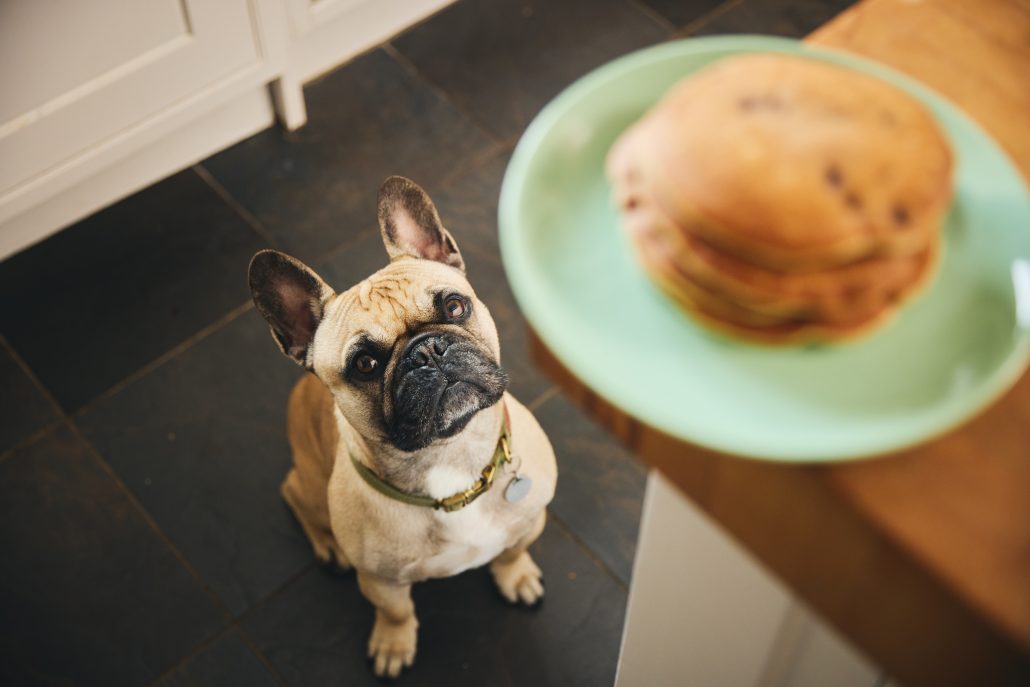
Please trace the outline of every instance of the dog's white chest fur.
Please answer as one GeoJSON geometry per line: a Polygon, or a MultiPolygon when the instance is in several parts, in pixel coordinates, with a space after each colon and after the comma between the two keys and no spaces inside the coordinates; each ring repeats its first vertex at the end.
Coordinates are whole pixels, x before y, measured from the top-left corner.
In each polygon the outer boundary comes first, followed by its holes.
{"type": "MultiPolygon", "coordinates": [[[[434,513],[434,522],[433,538],[440,541],[438,552],[417,564],[431,577],[451,576],[468,569],[484,565],[502,552],[508,544],[509,527],[485,507],[482,498],[461,509],[450,513],[441,511],[434,513]]],[[[427,476],[427,491],[435,498],[442,498],[461,491],[469,486],[470,481],[467,474],[449,467],[432,467],[427,476]]]]}

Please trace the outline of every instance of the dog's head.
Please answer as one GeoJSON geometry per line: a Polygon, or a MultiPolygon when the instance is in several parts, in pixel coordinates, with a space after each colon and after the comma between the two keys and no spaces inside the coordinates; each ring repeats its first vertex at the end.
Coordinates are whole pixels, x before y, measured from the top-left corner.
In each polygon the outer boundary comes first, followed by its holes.
{"type": "Polygon", "coordinates": [[[379,225],[391,263],[338,295],[309,267],[289,256],[271,249],[257,253],[250,264],[249,283],[256,307],[270,324],[272,335],[285,354],[314,373],[328,386],[345,418],[365,439],[412,452],[460,432],[477,412],[498,402],[506,388],[507,376],[500,367],[498,333],[488,310],[477,298],[464,274],[464,261],[451,234],[443,227],[433,203],[419,186],[400,176],[385,180],[378,197],[379,225]]]}

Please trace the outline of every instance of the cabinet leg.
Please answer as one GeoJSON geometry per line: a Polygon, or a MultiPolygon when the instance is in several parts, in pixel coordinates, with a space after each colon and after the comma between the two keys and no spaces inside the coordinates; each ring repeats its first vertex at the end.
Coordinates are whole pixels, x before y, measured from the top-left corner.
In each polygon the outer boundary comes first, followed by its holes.
{"type": "Polygon", "coordinates": [[[307,121],[306,107],[301,83],[293,77],[283,76],[270,84],[271,92],[276,115],[281,125],[288,131],[293,131],[303,126],[307,121]]]}

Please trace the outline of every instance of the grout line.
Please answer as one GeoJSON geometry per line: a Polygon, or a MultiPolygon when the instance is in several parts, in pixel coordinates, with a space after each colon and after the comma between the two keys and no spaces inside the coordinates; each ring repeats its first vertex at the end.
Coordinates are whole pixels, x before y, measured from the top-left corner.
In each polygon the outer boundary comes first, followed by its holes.
{"type": "Polygon", "coordinates": [[[629,584],[625,581],[606,564],[593,549],[588,546],[549,506],[548,508],[548,519],[558,525],[584,552],[587,556],[599,569],[610,577],[624,590],[628,592],[629,588],[629,584]]]}
{"type": "Polygon", "coordinates": [[[422,26],[454,9],[461,3],[454,0],[450,0],[450,2],[440,7],[436,10],[424,16],[417,21],[409,25],[405,26],[400,30],[388,38],[384,43],[391,43],[395,40],[415,31],[422,26]]]}
{"type": "Polygon", "coordinates": [[[60,418],[54,429],[62,425],[68,428],[77,439],[82,443],[101,469],[111,480],[154,533],[169,549],[172,554],[210,597],[216,610],[220,611],[224,619],[232,621],[231,613],[214,591],[205,582],[181,552],[157,524],[150,514],[90,441],[70,416],[59,404],[47,388],[43,386],[34,373],[13,349],[9,349],[13,357],[33,382],[37,384],[44,395],[55,407],[60,418]]]}
{"type": "Polygon", "coordinates": [[[96,404],[116,394],[169,361],[173,358],[186,351],[218,330],[253,308],[253,302],[249,301],[236,307],[209,324],[197,331],[189,337],[136,370],[73,411],[74,415],[79,415],[96,404]]]}
{"type": "Polygon", "coordinates": [[[652,20],[662,28],[671,34],[675,34],[678,28],[675,24],[649,5],[643,0],[628,0],[628,4],[633,7],[652,20]]]}
{"type": "Polygon", "coordinates": [[[260,648],[254,642],[254,641],[238,621],[233,623],[233,627],[236,628],[244,644],[252,653],[265,667],[269,672],[275,681],[282,687],[288,687],[288,683],[284,677],[260,648]]]}
{"type": "Polygon", "coordinates": [[[689,35],[706,24],[719,17],[742,4],[743,0],[727,0],[711,10],[685,25],[674,34],[674,37],[684,37],[689,35]]]}
{"type": "MultiPolygon", "coordinates": [[[[159,539],[168,547],[172,554],[210,597],[215,608],[221,612],[223,618],[235,623],[231,613],[215,592],[205,581],[163,530],[159,526],[142,504],[85,435],[69,414],[65,411],[13,348],[7,346],[14,360],[40,389],[43,394],[54,406],[60,419],[46,431],[52,431],[65,424],[84,445],[101,468],[122,492],[159,539]]],[[[114,394],[195,344],[251,308],[252,304],[248,301],[202,329],[172,349],[141,368],[80,408],[75,412],[80,412],[95,403],[114,394]]],[[[189,654],[187,659],[215,640],[211,639],[189,654]]],[[[0,461],[14,453],[13,449],[0,456],[0,461]]],[[[6,340],[0,337],[0,342],[6,345],[6,340]]],[[[39,432],[38,436],[45,436],[46,432],[39,432]]],[[[22,442],[17,449],[29,442],[22,442]]],[[[224,633],[224,629],[215,638],[224,633]]]]}
{"type": "Polygon", "coordinates": [[[354,55],[343,62],[329,66],[324,70],[316,74],[302,84],[304,88],[322,81],[337,71],[349,65],[355,61],[378,50],[383,49],[395,39],[404,35],[431,20],[448,9],[451,5],[447,5],[421,18],[416,22],[404,27],[381,42],[371,46],[359,53],[354,55]]]}
{"type": "MultiPolygon", "coordinates": [[[[309,264],[316,271],[320,270],[324,271],[335,259],[354,247],[369,234],[379,234],[379,229],[378,225],[369,225],[361,228],[347,239],[324,252],[318,260],[309,264]]],[[[384,267],[388,259],[388,257],[384,247],[383,253],[384,267]]],[[[335,288],[331,283],[330,287],[335,288]]],[[[349,288],[349,285],[343,288],[349,288]]]]}
{"type": "Polygon", "coordinates": [[[298,580],[310,571],[317,568],[320,564],[312,553],[312,560],[301,567],[298,571],[282,582],[275,588],[256,601],[242,613],[239,617],[234,620],[234,623],[241,624],[250,616],[266,606],[272,599],[282,593],[291,586],[298,580]]]}
{"type": "MultiPolygon", "coordinates": [[[[456,165],[454,169],[432,183],[419,183],[430,196],[440,192],[444,192],[462,176],[470,173],[493,160],[511,152],[510,145],[490,146],[492,147],[465,157],[465,163],[456,165]]],[[[325,251],[319,259],[308,264],[315,269],[322,269],[365,237],[366,233],[378,234],[380,230],[378,224],[370,224],[361,228],[349,238],[325,251]]],[[[480,256],[500,264],[499,256],[478,251],[472,245],[463,250],[480,256]]],[[[388,259],[384,251],[384,262],[388,259]]],[[[445,226],[447,218],[443,218],[445,226]]]]}
{"type": "Polygon", "coordinates": [[[232,614],[212,588],[206,582],[185,556],[160,527],[136,496],[115,471],[72,418],[65,415],[67,425],[78,439],[85,444],[89,452],[104,471],[123,492],[129,501],[158,537],[168,547],[172,554],[208,595],[214,603],[214,607],[221,612],[223,619],[231,623],[233,619],[232,614]]]}
{"type": "Polygon", "coordinates": [[[274,248],[279,248],[276,240],[260,221],[235,198],[229,192],[200,162],[192,166],[192,170],[234,211],[260,238],[274,248]]]}
{"type": "Polygon", "coordinates": [[[177,670],[185,665],[185,663],[210,647],[225,636],[232,630],[234,625],[230,624],[222,627],[210,637],[202,641],[193,647],[175,663],[152,680],[147,683],[147,687],[151,687],[157,685],[163,680],[177,670]]]}
{"type": "Polygon", "coordinates": [[[29,448],[38,442],[42,440],[58,429],[63,425],[63,421],[59,418],[21,440],[13,446],[0,453],[0,463],[4,462],[16,453],[29,448]]]}
{"type": "Polygon", "coordinates": [[[560,388],[556,385],[552,384],[549,388],[545,390],[534,399],[526,405],[527,410],[534,413],[552,398],[560,393],[560,388]]]}
{"type": "Polygon", "coordinates": [[[246,648],[263,664],[277,684],[287,687],[288,683],[266,656],[254,643],[252,639],[238,621],[234,621],[222,627],[210,637],[202,641],[190,649],[171,666],[148,683],[146,687],[155,687],[178,670],[184,668],[187,663],[227,636],[234,630],[238,633],[246,648]]]}
{"type": "Polygon", "coordinates": [[[350,64],[358,59],[385,47],[393,41],[427,23],[457,3],[453,2],[449,5],[445,5],[409,25],[405,26],[384,40],[349,58],[344,62],[330,66],[311,77],[301,85],[304,87],[315,84],[323,80],[338,70],[350,64]]]}
{"type": "MultiPolygon", "coordinates": [[[[502,146],[489,148],[479,153],[465,157],[470,163],[457,165],[454,171],[448,173],[435,183],[420,184],[429,196],[444,191],[462,175],[467,174],[505,153],[506,149],[502,146]]],[[[376,222],[362,227],[341,243],[335,245],[322,253],[321,258],[308,264],[316,270],[322,270],[337,258],[365,238],[367,234],[379,234],[380,228],[376,222]]],[[[499,257],[490,255],[490,258],[499,263],[499,257]]],[[[384,263],[389,260],[384,250],[383,257],[384,263]]]]}
{"type": "Polygon", "coordinates": [[[506,141],[493,132],[476,116],[472,114],[447,91],[423,74],[416,65],[412,62],[395,47],[391,39],[382,44],[383,51],[403,68],[411,76],[427,86],[453,108],[468,119],[477,128],[481,130],[494,145],[502,147],[506,145],[506,141]]]}
{"type": "Polygon", "coordinates": [[[56,399],[14,347],[10,343],[5,336],[0,335],[0,348],[6,350],[15,362],[17,366],[21,369],[52,406],[56,414],[60,415],[63,409],[56,399]]]}
{"type": "Polygon", "coordinates": [[[488,149],[469,155],[463,156],[462,161],[454,165],[451,170],[443,175],[438,182],[426,185],[427,192],[435,192],[445,190],[462,177],[487,164],[495,158],[499,158],[510,154],[512,146],[505,143],[491,145],[488,149]]]}
{"type": "Polygon", "coordinates": [[[0,453],[0,461],[6,460],[10,455],[37,442],[60,427],[64,422],[66,415],[65,411],[51,392],[42,382],[35,372],[3,335],[0,335],[0,348],[6,350],[19,369],[28,377],[30,381],[51,406],[56,419],[31,435],[18,442],[14,447],[0,453]]]}

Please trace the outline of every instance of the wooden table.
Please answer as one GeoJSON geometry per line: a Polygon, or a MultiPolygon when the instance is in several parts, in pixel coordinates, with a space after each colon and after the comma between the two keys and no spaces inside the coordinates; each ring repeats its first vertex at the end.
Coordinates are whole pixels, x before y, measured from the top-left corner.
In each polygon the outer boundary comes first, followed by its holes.
{"type": "MultiPolygon", "coordinates": [[[[1030,684],[1030,375],[1026,375],[1002,400],[973,422],[943,438],[893,458],[825,467],[785,466],[729,457],[682,443],[626,415],[575,378],[533,337],[534,357],[567,391],[646,462],[660,470],[803,598],[904,685],[908,686],[1030,684]]],[[[1030,175],[1030,3],[1026,0],[864,0],[810,36],[807,41],[871,57],[916,77],[959,105],[999,141],[1028,179],[1030,175]]]]}

